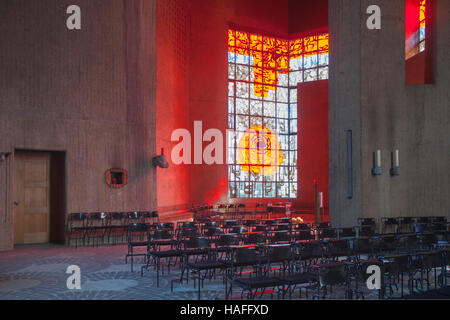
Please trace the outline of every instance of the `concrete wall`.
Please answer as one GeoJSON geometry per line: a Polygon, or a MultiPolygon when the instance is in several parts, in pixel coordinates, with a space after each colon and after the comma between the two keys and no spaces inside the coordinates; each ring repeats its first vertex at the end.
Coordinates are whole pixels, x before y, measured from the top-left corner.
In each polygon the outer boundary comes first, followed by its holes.
{"type": "Polygon", "coordinates": [[[330,59],[329,76],[329,189],[330,220],[333,226],[355,225],[357,219],[362,213],[362,197],[360,147],[361,124],[360,115],[360,50],[361,34],[360,30],[361,18],[361,9],[359,1],[347,0],[329,0],[330,59]],[[348,182],[347,131],[352,130],[353,144],[353,197],[349,199],[348,182]]]}
{"type": "MultiPolygon", "coordinates": [[[[0,64],[0,152],[12,152],[17,149],[66,151],[66,176],[67,212],[104,210],[109,211],[150,210],[156,208],[156,175],[150,161],[155,154],[155,1],[145,0],[80,0],[76,1],[82,11],[82,31],[69,31],[66,27],[66,9],[73,1],[48,0],[42,1],[15,0],[0,1],[1,35],[0,64]],[[105,171],[112,167],[122,167],[129,171],[129,184],[122,189],[110,189],[104,182],[105,171]]],[[[11,249],[13,245],[13,202],[12,185],[14,157],[0,165],[0,250],[11,249]]]]}
{"type": "Polygon", "coordinates": [[[449,133],[450,98],[448,91],[450,76],[450,25],[447,18],[450,13],[450,3],[445,0],[436,0],[436,26],[435,85],[405,85],[405,0],[399,0],[330,0],[329,16],[331,39],[330,106],[330,218],[335,225],[353,225],[357,217],[424,216],[449,215],[450,200],[448,196],[450,184],[449,172],[450,146],[449,133]],[[346,198],[346,173],[345,156],[346,144],[343,132],[348,129],[354,129],[354,158],[355,196],[352,200],[346,198]],[[366,8],[373,4],[379,5],[382,12],[382,29],[373,31],[366,28],[366,8]],[[378,149],[382,150],[383,175],[375,177],[371,175],[372,153],[378,149]],[[390,154],[395,148],[400,150],[400,176],[390,177],[390,154]]]}

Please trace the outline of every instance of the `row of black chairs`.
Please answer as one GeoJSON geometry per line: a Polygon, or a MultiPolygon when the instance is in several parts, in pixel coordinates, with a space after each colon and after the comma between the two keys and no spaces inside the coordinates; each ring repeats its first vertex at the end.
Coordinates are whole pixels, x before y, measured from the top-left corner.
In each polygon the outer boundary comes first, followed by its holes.
{"type": "Polygon", "coordinates": [[[308,289],[317,288],[316,297],[324,297],[327,293],[327,287],[339,284],[346,284],[345,294],[347,298],[362,295],[362,291],[358,290],[358,281],[366,280],[368,276],[366,271],[368,265],[380,265],[383,269],[383,276],[386,278],[379,296],[384,297],[387,288],[392,291],[393,286],[397,286],[397,278],[403,277],[404,272],[409,272],[409,282],[413,289],[414,283],[423,290],[425,281],[429,290],[429,271],[434,268],[435,277],[437,277],[437,267],[441,270],[441,285],[447,282],[445,265],[448,265],[448,251],[442,250],[429,251],[433,248],[425,245],[420,250],[403,252],[390,249],[389,242],[380,239],[378,246],[366,247],[360,244],[350,248],[349,241],[345,239],[330,241],[315,241],[281,245],[233,246],[223,247],[223,241],[214,242],[207,246],[207,241],[204,237],[202,251],[196,251],[192,248],[185,249],[193,255],[202,254],[203,259],[199,261],[187,258],[182,249],[178,254],[182,262],[182,276],[178,281],[188,280],[190,272],[194,274],[194,278],[197,282],[199,300],[201,288],[205,279],[215,277],[217,270],[223,271],[225,283],[230,285],[225,288],[226,298],[232,296],[232,286],[239,286],[242,290],[241,298],[246,292],[246,297],[250,299],[256,297],[258,292],[265,293],[267,288],[271,288],[284,298],[286,294],[291,295],[298,285],[300,290],[305,287],[308,296],[308,289]],[[252,277],[245,277],[242,272],[244,267],[250,267],[252,277]],[[407,257],[410,264],[406,269],[403,257],[407,257]],[[362,254],[369,254],[369,259],[364,260],[360,258],[362,254]],[[225,259],[218,258],[220,252],[226,252],[225,259]],[[355,288],[349,287],[352,277],[355,282],[355,288]],[[420,277],[413,277],[420,270],[420,277]]]}
{"type": "Polygon", "coordinates": [[[379,220],[379,224],[375,218],[359,218],[358,223],[360,227],[364,227],[366,229],[371,229],[375,232],[378,232],[383,234],[390,233],[403,233],[414,232],[414,229],[418,227],[425,228],[431,230],[440,230],[448,228],[448,224],[447,217],[443,216],[425,216],[423,217],[383,217],[379,220]]]}
{"type": "Polygon", "coordinates": [[[68,246],[75,240],[75,247],[80,241],[83,245],[91,243],[99,245],[99,243],[104,244],[106,241],[113,244],[124,243],[125,235],[127,234],[128,226],[133,223],[155,223],[159,221],[159,216],[157,211],[135,211],[133,212],[103,212],[81,213],[73,213],[68,216],[66,227],[66,235],[68,246]]]}
{"type": "MultiPolygon", "coordinates": [[[[269,246],[286,246],[293,247],[301,243],[302,250],[301,257],[306,260],[312,261],[316,259],[344,257],[354,256],[359,258],[362,253],[371,255],[388,252],[393,253],[399,253],[411,250],[429,250],[443,236],[449,238],[444,234],[425,234],[395,235],[387,235],[369,238],[349,239],[331,239],[324,241],[306,241],[302,239],[290,239],[286,241],[279,241],[273,238],[261,243],[252,244],[251,240],[244,234],[232,234],[217,235],[213,237],[198,236],[198,234],[184,234],[179,231],[177,237],[170,236],[169,230],[159,227],[143,228],[147,233],[147,240],[140,243],[147,248],[146,263],[142,271],[152,265],[157,269],[157,285],[159,285],[159,274],[161,267],[164,273],[164,265],[161,261],[166,260],[166,265],[170,268],[171,262],[178,262],[183,266],[181,280],[184,274],[196,273],[198,284],[201,285],[207,276],[215,275],[216,269],[222,270],[227,264],[211,257],[227,251],[234,246],[245,245],[250,248],[269,246]],[[194,264],[191,262],[190,256],[196,256],[194,264]],[[165,250],[161,250],[164,246],[165,250]],[[200,262],[196,261],[200,258],[200,262]]],[[[192,227],[192,224],[180,224],[177,229],[182,231],[183,227],[192,227]]]]}

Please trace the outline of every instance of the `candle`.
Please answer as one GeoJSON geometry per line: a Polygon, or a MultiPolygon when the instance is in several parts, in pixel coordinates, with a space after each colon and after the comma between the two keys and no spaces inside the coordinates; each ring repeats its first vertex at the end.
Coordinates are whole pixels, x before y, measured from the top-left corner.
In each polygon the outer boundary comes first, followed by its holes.
{"type": "Polygon", "coordinates": [[[381,167],[381,150],[377,150],[376,157],[376,167],[381,167]]]}
{"type": "Polygon", "coordinates": [[[323,208],[323,192],[319,192],[318,194],[319,198],[319,208],[323,208]]]}
{"type": "Polygon", "coordinates": [[[161,148],[161,155],[164,155],[164,148],[161,148]]]}
{"type": "Polygon", "coordinates": [[[394,155],[394,167],[398,168],[399,166],[399,150],[395,150],[394,155]]]}

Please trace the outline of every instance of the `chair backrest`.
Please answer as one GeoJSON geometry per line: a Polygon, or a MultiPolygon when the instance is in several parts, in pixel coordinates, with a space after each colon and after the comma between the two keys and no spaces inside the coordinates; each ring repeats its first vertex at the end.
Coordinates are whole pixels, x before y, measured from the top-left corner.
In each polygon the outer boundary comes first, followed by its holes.
{"type": "Polygon", "coordinates": [[[209,248],[210,242],[204,237],[192,237],[188,239],[183,241],[184,247],[186,249],[200,249],[209,248]]]}
{"type": "Polygon", "coordinates": [[[128,220],[131,224],[131,222],[136,222],[142,219],[143,217],[142,213],[137,211],[133,211],[135,212],[128,212],[127,215],[128,220]]]}
{"type": "Polygon", "coordinates": [[[267,226],[265,225],[258,225],[255,227],[255,231],[259,231],[263,232],[267,231],[267,226]]]}
{"type": "Polygon", "coordinates": [[[238,222],[237,220],[225,220],[224,222],[224,226],[226,227],[230,227],[235,226],[239,223],[238,222]]]}
{"type": "Polygon", "coordinates": [[[127,236],[128,242],[139,241],[148,241],[149,239],[149,227],[147,224],[141,223],[131,223],[128,225],[127,232],[127,236]]]}
{"type": "Polygon", "coordinates": [[[369,254],[374,252],[375,250],[370,238],[359,238],[361,239],[356,239],[353,243],[353,249],[354,253],[358,255],[363,254],[369,254]]]}
{"type": "Polygon", "coordinates": [[[337,238],[337,230],[334,228],[328,228],[326,229],[321,229],[319,234],[319,238],[321,239],[330,238],[337,238]]]}
{"type": "Polygon", "coordinates": [[[242,247],[244,248],[239,248],[235,249],[233,257],[233,262],[239,264],[256,264],[261,262],[261,255],[257,253],[256,249],[253,247],[242,247]]]}
{"type": "Polygon", "coordinates": [[[370,236],[368,237],[375,235],[375,227],[371,225],[364,225],[359,227],[359,236],[370,236]]]}
{"type": "Polygon", "coordinates": [[[344,263],[333,263],[329,265],[331,266],[321,268],[320,273],[320,282],[322,286],[333,285],[343,284],[347,282],[348,278],[348,266],[344,263]]]}
{"type": "Polygon", "coordinates": [[[431,252],[427,252],[420,254],[421,266],[422,268],[427,269],[442,267],[444,264],[444,259],[445,259],[444,255],[444,251],[429,251],[431,252]]]}
{"type": "Polygon", "coordinates": [[[244,223],[244,225],[248,227],[252,227],[256,225],[259,222],[256,220],[246,220],[244,223]]]}
{"type": "Polygon", "coordinates": [[[310,242],[302,243],[300,251],[301,258],[302,260],[307,259],[311,259],[323,257],[323,246],[322,242],[318,241],[312,241],[310,242]]]}
{"type": "Polygon", "coordinates": [[[205,223],[205,227],[207,228],[211,227],[215,227],[217,226],[217,222],[215,221],[206,221],[205,223]]]}
{"type": "Polygon", "coordinates": [[[326,246],[327,251],[327,255],[332,256],[330,257],[348,256],[350,253],[350,246],[348,240],[344,239],[339,239],[341,240],[333,240],[328,242],[326,246]]]}
{"type": "Polygon", "coordinates": [[[289,223],[281,223],[276,226],[276,230],[281,231],[283,231],[290,230],[291,226],[289,223]]]}
{"type": "Polygon", "coordinates": [[[306,231],[301,231],[294,233],[294,236],[295,240],[300,241],[310,240],[314,239],[314,235],[308,230],[306,231]]]}
{"type": "Polygon", "coordinates": [[[244,243],[247,244],[265,244],[266,242],[266,238],[264,234],[265,233],[258,232],[257,233],[253,233],[246,235],[248,236],[244,238],[244,243]]]}
{"type": "Polygon", "coordinates": [[[376,224],[376,220],[373,218],[358,218],[358,222],[360,226],[375,226],[376,224]]]}
{"type": "Polygon", "coordinates": [[[416,223],[421,224],[428,224],[432,222],[432,218],[430,217],[419,217],[416,219],[416,223]]]}
{"type": "Polygon", "coordinates": [[[351,227],[347,227],[345,228],[341,228],[339,233],[339,237],[354,237],[356,234],[354,230],[355,229],[351,227]]]}
{"type": "Polygon", "coordinates": [[[159,222],[161,223],[157,223],[152,226],[155,229],[165,229],[173,231],[174,229],[174,223],[164,222],[159,222]]]}
{"type": "Polygon", "coordinates": [[[113,225],[123,225],[126,218],[126,217],[125,213],[121,212],[111,212],[109,216],[110,220],[110,224],[113,225]]]}
{"type": "Polygon", "coordinates": [[[94,213],[89,213],[88,218],[88,224],[91,226],[103,226],[107,224],[109,219],[109,214],[105,212],[92,212],[94,213]]]}
{"type": "Polygon", "coordinates": [[[215,247],[220,248],[226,247],[234,245],[238,245],[240,240],[239,239],[239,238],[233,235],[227,234],[222,234],[224,235],[220,235],[214,242],[215,243],[215,247]]]}
{"type": "Polygon", "coordinates": [[[429,231],[429,224],[427,223],[416,223],[414,226],[414,232],[417,233],[421,233],[429,231]]]}
{"type": "Polygon", "coordinates": [[[271,263],[282,262],[293,261],[294,257],[293,251],[291,245],[287,244],[288,245],[278,245],[270,246],[266,247],[267,254],[267,260],[269,264],[271,263]]]}
{"type": "Polygon", "coordinates": [[[222,234],[221,228],[219,227],[209,227],[204,230],[204,236],[209,237],[217,236],[218,235],[222,234]]]}
{"type": "Polygon", "coordinates": [[[443,216],[435,216],[437,217],[433,217],[432,220],[433,223],[447,223],[447,217],[443,216]]]}
{"type": "Polygon", "coordinates": [[[86,213],[72,213],[68,216],[67,223],[67,229],[70,230],[73,228],[82,228],[87,226],[88,216],[86,213]]]}
{"type": "Polygon", "coordinates": [[[195,228],[184,228],[182,229],[178,229],[178,238],[183,238],[198,237],[199,235],[199,233],[197,229],[195,228]]]}
{"type": "Polygon", "coordinates": [[[288,242],[292,241],[291,240],[290,234],[289,231],[277,231],[279,232],[275,232],[273,237],[272,240],[273,243],[288,242]]]}
{"type": "Polygon", "coordinates": [[[169,229],[157,229],[153,231],[151,235],[152,240],[172,240],[173,238],[173,231],[169,229]]]}
{"type": "Polygon", "coordinates": [[[388,256],[386,258],[391,261],[385,265],[385,270],[391,275],[397,275],[401,273],[410,271],[412,267],[411,260],[411,256],[407,254],[400,254],[402,255],[388,256]]]}
{"type": "Polygon", "coordinates": [[[233,228],[232,226],[230,233],[237,234],[241,234],[245,232],[246,231],[244,227],[240,226],[234,226],[233,228]]]}
{"type": "Polygon", "coordinates": [[[308,223],[297,223],[299,224],[295,224],[295,229],[300,230],[310,231],[311,227],[308,223]]]}

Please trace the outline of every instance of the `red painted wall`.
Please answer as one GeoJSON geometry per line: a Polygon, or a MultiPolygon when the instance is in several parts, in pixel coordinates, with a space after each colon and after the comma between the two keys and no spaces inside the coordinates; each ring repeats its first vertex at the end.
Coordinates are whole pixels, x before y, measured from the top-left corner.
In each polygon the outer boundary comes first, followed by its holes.
{"type": "Polygon", "coordinates": [[[289,22],[288,26],[290,35],[301,34],[307,32],[328,32],[328,0],[289,0],[289,22]]]}
{"type": "Polygon", "coordinates": [[[323,192],[323,196],[325,212],[328,213],[328,194],[329,172],[328,157],[329,153],[328,134],[328,80],[317,81],[298,84],[298,143],[299,175],[298,179],[299,183],[299,195],[293,206],[300,208],[314,208],[314,179],[317,179],[318,187],[318,192],[323,192]]]}

